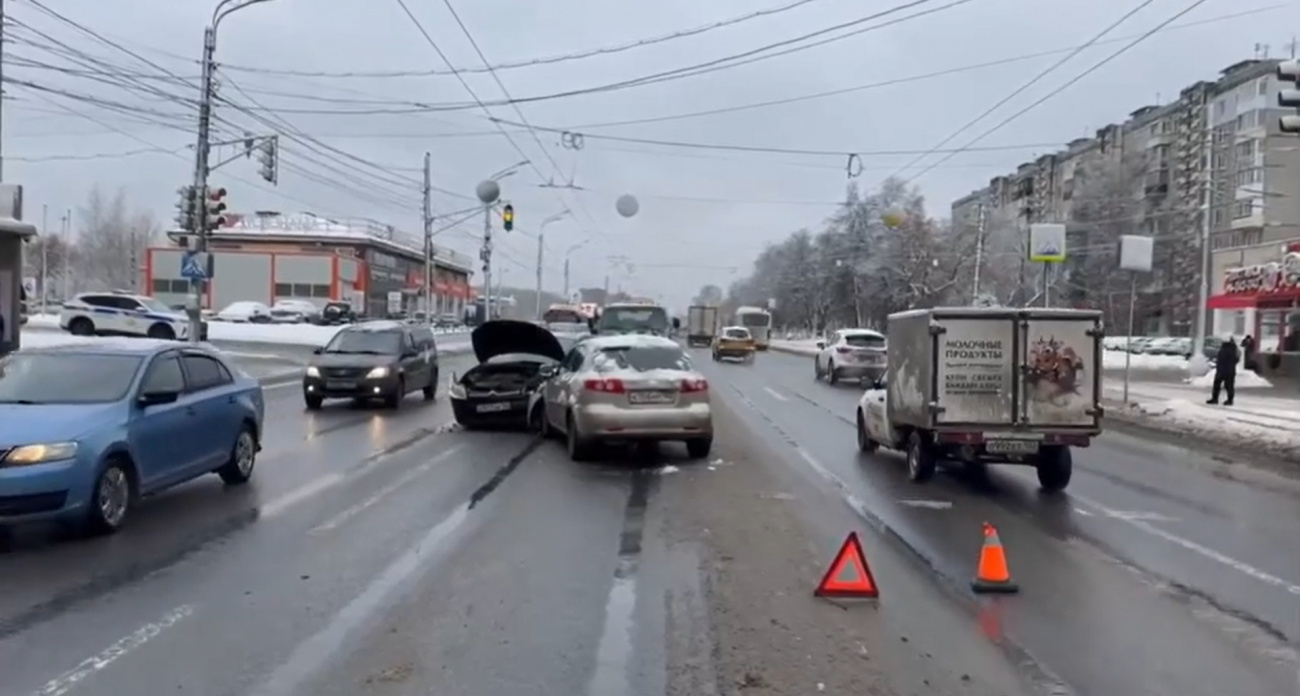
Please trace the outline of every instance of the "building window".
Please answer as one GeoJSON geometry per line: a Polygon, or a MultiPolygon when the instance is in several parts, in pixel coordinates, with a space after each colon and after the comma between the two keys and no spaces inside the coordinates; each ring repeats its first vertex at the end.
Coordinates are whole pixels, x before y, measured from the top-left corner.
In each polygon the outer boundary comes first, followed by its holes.
{"type": "Polygon", "coordinates": [[[1246,311],[1239,310],[1233,313],[1233,329],[1232,333],[1237,336],[1241,336],[1247,334],[1246,323],[1246,311]]]}
{"type": "Polygon", "coordinates": [[[1256,86],[1256,94],[1259,96],[1264,96],[1268,94],[1268,77],[1257,79],[1256,86]]]}
{"type": "Polygon", "coordinates": [[[1221,209],[1215,209],[1212,214],[1212,223],[1214,227],[1222,226],[1225,222],[1225,212],[1221,209]]]}
{"type": "Polygon", "coordinates": [[[1253,160],[1256,153],[1258,140],[1251,139],[1240,142],[1236,144],[1236,154],[1239,159],[1246,159],[1253,160]]]}
{"type": "Polygon", "coordinates": [[[331,286],[328,284],[315,284],[311,286],[312,293],[311,296],[317,298],[329,299],[331,295],[331,286]]]}
{"type": "Polygon", "coordinates": [[[1234,219],[1248,218],[1254,213],[1254,200],[1248,198],[1235,201],[1233,212],[1234,219]]]}
{"type": "Polygon", "coordinates": [[[1223,116],[1226,112],[1226,100],[1220,100],[1214,103],[1214,112],[1215,116],[1223,116]]]}
{"type": "Polygon", "coordinates": [[[282,283],[275,284],[274,293],[276,297],[292,297],[292,284],[282,283]]]}
{"type": "Polygon", "coordinates": [[[1252,167],[1248,169],[1243,169],[1237,172],[1234,177],[1236,187],[1242,187],[1258,183],[1262,180],[1262,168],[1256,167],[1252,167]]]}

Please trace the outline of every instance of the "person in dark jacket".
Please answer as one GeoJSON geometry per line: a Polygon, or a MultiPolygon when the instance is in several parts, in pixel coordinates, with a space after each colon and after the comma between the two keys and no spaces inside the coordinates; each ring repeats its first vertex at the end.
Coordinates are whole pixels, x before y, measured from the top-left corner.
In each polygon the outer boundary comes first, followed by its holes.
{"type": "Polygon", "coordinates": [[[1235,393],[1235,375],[1240,353],[1237,345],[1232,337],[1228,337],[1221,345],[1215,359],[1215,374],[1213,382],[1211,398],[1207,400],[1206,404],[1218,404],[1221,391],[1226,392],[1226,400],[1222,403],[1229,406],[1233,405],[1235,393]]]}
{"type": "Polygon", "coordinates": [[[1243,338],[1240,346],[1243,359],[1243,364],[1246,369],[1252,371],[1257,370],[1255,351],[1256,345],[1253,336],[1248,335],[1243,338]]]}

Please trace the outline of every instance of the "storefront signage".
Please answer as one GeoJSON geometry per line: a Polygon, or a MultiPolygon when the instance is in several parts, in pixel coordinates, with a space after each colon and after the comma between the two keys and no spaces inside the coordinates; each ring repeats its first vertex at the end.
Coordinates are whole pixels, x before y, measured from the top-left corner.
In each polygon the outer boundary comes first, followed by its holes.
{"type": "Polygon", "coordinates": [[[1300,287],[1300,252],[1289,252],[1279,261],[1225,271],[1224,282],[1224,294],[1264,294],[1293,291],[1300,287]]]}

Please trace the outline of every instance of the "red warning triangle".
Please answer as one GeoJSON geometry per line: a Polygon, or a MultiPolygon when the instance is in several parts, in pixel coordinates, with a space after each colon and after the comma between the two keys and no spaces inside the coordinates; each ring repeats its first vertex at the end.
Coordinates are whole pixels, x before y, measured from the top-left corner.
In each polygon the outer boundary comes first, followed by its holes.
{"type": "Polygon", "coordinates": [[[879,597],[877,585],[866,562],[865,555],[856,532],[850,532],[831,565],[815,591],[814,596],[836,598],[875,598],[879,597]]]}

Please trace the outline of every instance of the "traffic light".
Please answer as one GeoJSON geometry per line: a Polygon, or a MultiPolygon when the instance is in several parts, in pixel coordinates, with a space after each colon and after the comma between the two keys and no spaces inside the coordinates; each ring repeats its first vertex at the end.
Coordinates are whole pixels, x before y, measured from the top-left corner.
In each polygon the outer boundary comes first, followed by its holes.
{"type": "Polygon", "coordinates": [[[278,136],[272,136],[262,141],[259,147],[260,175],[265,181],[277,185],[278,173],[278,136]]]}
{"type": "Polygon", "coordinates": [[[1277,79],[1283,83],[1289,83],[1290,88],[1279,89],[1278,102],[1279,106],[1297,109],[1297,114],[1287,115],[1282,116],[1278,122],[1281,133],[1300,134],[1300,61],[1294,60],[1288,60],[1279,64],[1277,68],[1277,79]]]}
{"type": "Polygon", "coordinates": [[[514,223],[514,210],[512,205],[508,204],[504,206],[502,213],[503,227],[506,232],[512,231],[514,223]]]}
{"type": "Polygon", "coordinates": [[[227,194],[226,188],[209,189],[205,200],[206,208],[206,230],[212,230],[219,229],[228,223],[224,214],[227,209],[224,199],[227,194]]]}
{"type": "Polygon", "coordinates": [[[176,202],[177,214],[175,219],[180,229],[191,232],[197,231],[197,203],[194,186],[186,185],[176,189],[180,199],[176,202]]]}

